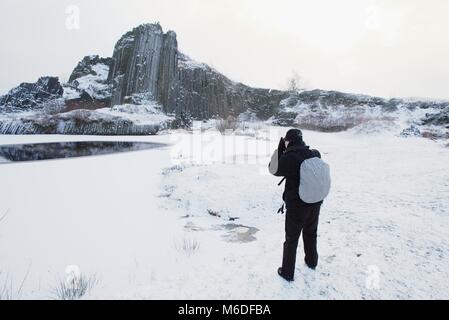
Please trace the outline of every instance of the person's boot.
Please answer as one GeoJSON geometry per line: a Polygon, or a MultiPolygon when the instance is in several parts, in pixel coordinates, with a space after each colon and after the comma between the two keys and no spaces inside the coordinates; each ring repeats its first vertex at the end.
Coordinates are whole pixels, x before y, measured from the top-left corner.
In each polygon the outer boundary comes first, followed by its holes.
{"type": "Polygon", "coordinates": [[[316,270],[316,266],[310,266],[306,264],[306,266],[310,269],[315,271],[316,270]]]}
{"type": "Polygon", "coordinates": [[[316,265],[312,265],[308,264],[306,260],[304,260],[304,261],[306,265],[309,269],[315,270],[317,266],[316,265]]]}
{"type": "Polygon", "coordinates": [[[278,275],[284,279],[285,280],[289,282],[290,282],[294,281],[293,277],[289,278],[290,277],[285,277],[282,272],[282,268],[278,268],[278,275]]]}

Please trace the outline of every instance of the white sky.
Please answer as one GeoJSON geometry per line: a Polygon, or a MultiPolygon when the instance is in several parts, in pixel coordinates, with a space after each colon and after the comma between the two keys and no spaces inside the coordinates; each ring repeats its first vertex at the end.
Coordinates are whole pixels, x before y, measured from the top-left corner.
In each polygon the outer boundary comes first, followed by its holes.
{"type": "Polygon", "coordinates": [[[383,96],[449,98],[449,1],[443,0],[196,0],[0,0],[0,95],[24,81],[33,82],[41,75],[57,75],[66,81],[77,62],[85,55],[96,54],[111,56],[114,44],[122,34],[140,23],[160,21],[165,31],[172,30],[177,31],[180,50],[197,60],[208,63],[234,80],[258,87],[285,88],[287,79],[294,70],[306,80],[308,88],[321,88],[383,96]],[[77,5],[80,9],[80,30],[66,29],[67,5],[77,5]]]}

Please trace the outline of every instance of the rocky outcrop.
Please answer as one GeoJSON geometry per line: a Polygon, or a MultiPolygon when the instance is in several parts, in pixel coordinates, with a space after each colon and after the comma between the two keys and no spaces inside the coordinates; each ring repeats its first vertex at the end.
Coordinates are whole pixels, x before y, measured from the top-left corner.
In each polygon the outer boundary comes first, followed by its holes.
{"type": "Polygon", "coordinates": [[[94,66],[99,65],[104,65],[109,68],[112,63],[112,58],[103,58],[96,55],[90,55],[92,56],[87,56],[82,59],[77,65],[73,71],[69,79],[69,83],[73,83],[77,79],[90,75],[95,76],[99,76],[98,71],[93,68],[94,66]]]}
{"type": "Polygon", "coordinates": [[[176,34],[170,31],[165,34],[159,24],[146,24],[140,26],[125,34],[117,43],[115,47],[112,59],[113,60],[108,78],[113,87],[111,105],[118,105],[123,103],[127,97],[137,94],[147,93],[162,104],[166,108],[174,104],[176,95],[177,61],[178,52],[176,34]]]}
{"type": "Polygon", "coordinates": [[[421,136],[421,132],[419,128],[417,126],[413,125],[403,130],[400,135],[402,137],[416,137],[421,136]]]}
{"type": "Polygon", "coordinates": [[[393,124],[396,120],[401,121],[407,119],[408,124],[412,123],[426,125],[433,124],[442,126],[447,118],[449,101],[425,101],[398,99],[387,99],[363,95],[351,94],[333,91],[317,90],[298,92],[292,92],[287,99],[283,100],[272,118],[273,124],[283,126],[293,126],[313,130],[332,132],[344,131],[368,122],[374,123],[393,124]],[[422,109],[432,111],[422,120],[422,109]]]}
{"type": "Polygon", "coordinates": [[[130,97],[137,94],[147,93],[164,106],[164,112],[178,114],[187,112],[195,118],[206,119],[216,116],[225,116],[231,113],[239,114],[251,109],[262,118],[268,118],[273,111],[286,96],[285,92],[266,89],[255,89],[232,81],[207,65],[196,62],[178,51],[176,34],[171,31],[164,33],[159,24],[148,24],[140,26],[125,34],[118,42],[115,47],[108,79],[113,84],[111,105],[121,104],[131,99],[130,97]]]}
{"type": "Polygon", "coordinates": [[[158,117],[153,121],[136,121],[131,114],[122,114],[119,112],[113,112],[85,110],[74,110],[74,111],[55,114],[37,114],[33,116],[15,117],[0,120],[0,134],[60,134],[83,135],[154,135],[164,129],[172,128],[172,123],[175,119],[168,117],[158,117]]]}
{"type": "Polygon", "coordinates": [[[43,108],[46,102],[62,98],[63,91],[64,91],[57,77],[40,77],[36,83],[23,83],[11,90],[5,95],[0,98],[0,111],[12,112],[23,111],[27,111],[29,110],[43,108]]]}
{"type": "Polygon", "coordinates": [[[449,106],[445,107],[442,111],[435,114],[426,114],[426,115],[422,122],[423,126],[424,125],[445,126],[445,128],[449,129],[449,106]]]}
{"type": "Polygon", "coordinates": [[[322,106],[344,105],[348,107],[363,105],[368,107],[372,107],[382,105],[383,107],[386,103],[385,99],[363,95],[357,95],[334,91],[326,91],[316,89],[318,90],[304,91],[297,93],[293,93],[289,98],[288,104],[295,105],[299,103],[308,104],[318,104],[322,106]]]}
{"type": "Polygon", "coordinates": [[[97,55],[85,56],[78,64],[73,71],[69,79],[68,83],[64,85],[64,95],[66,106],[65,111],[69,111],[79,109],[84,109],[93,110],[108,107],[111,105],[111,86],[108,80],[108,76],[111,64],[112,64],[112,58],[102,58],[97,55]]]}
{"type": "Polygon", "coordinates": [[[215,116],[226,116],[230,114],[239,114],[249,110],[253,111],[260,119],[268,119],[278,107],[280,102],[289,95],[284,92],[275,90],[251,88],[240,83],[236,83],[232,81],[207,65],[195,62],[185,55],[180,54],[178,66],[179,68],[179,91],[177,103],[179,110],[188,111],[196,118],[203,119],[208,119],[215,116]]]}

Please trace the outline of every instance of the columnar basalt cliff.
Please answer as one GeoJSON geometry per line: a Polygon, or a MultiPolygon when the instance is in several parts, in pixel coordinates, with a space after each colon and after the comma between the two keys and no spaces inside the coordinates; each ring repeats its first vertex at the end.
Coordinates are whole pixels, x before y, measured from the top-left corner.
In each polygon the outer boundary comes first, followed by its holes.
{"type": "Polygon", "coordinates": [[[112,105],[118,105],[126,102],[128,98],[136,94],[141,94],[145,93],[149,94],[152,98],[157,99],[167,111],[169,106],[174,104],[176,93],[177,68],[178,54],[176,34],[170,31],[165,34],[159,24],[147,24],[140,26],[125,34],[117,43],[115,47],[112,59],[112,65],[110,69],[108,78],[111,83],[113,88],[112,95],[112,105]]]}
{"type": "Polygon", "coordinates": [[[248,110],[252,110],[260,119],[267,119],[272,116],[282,100],[288,96],[288,93],[276,90],[262,89],[251,88],[240,83],[236,83],[232,81],[207,65],[195,62],[185,55],[180,54],[178,65],[179,71],[179,90],[178,94],[177,105],[181,110],[190,112],[195,118],[206,119],[216,116],[225,116],[229,114],[239,114],[248,110]]]}
{"type": "Polygon", "coordinates": [[[179,52],[175,33],[171,31],[164,33],[159,24],[149,24],[140,26],[125,34],[116,44],[112,60],[112,64],[108,78],[112,85],[112,105],[121,104],[131,100],[132,95],[147,93],[163,105],[165,112],[171,113],[188,112],[195,118],[206,119],[215,116],[225,116],[230,113],[238,114],[252,108],[261,116],[267,118],[279,104],[281,100],[287,96],[285,92],[265,89],[254,89],[232,81],[205,64],[195,62],[185,55],[179,52]]]}

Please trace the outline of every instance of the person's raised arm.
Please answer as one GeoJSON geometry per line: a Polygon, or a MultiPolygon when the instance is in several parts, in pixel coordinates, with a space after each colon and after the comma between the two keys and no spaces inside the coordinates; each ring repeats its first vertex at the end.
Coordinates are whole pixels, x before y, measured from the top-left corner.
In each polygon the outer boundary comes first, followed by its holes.
{"type": "Polygon", "coordinates": [[[275,176],[282,177],[284,177],[293,176],[297,174],[297,162],[291,153],[289,153],[281,155],[279,159],[277,159],[277,157],[276,152],[275,152],[272,157],[272,161],[270,162],[269,169],[271,174],[275,176]]]}
{"type": "Polygon", "coordinates": [[[279,176],[275,173],[277,173],[280,159],[284,153],[286,149],[285,144],[285,142],[283,138],[281,138],[277,149],[274,152],[271,158],[271,160],[269,164],[269,171],[272,175],[279,176]]]}
{"type": "Polygon", "coordinates": [[[291,153],[287,153],[287,154],[282,155],[278,162],[278,167],[276,173],[273,175],[277,176],[282,177],[287,177],[297,175],[297,161],[296,161],[291,153]]]}

